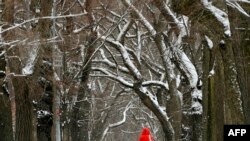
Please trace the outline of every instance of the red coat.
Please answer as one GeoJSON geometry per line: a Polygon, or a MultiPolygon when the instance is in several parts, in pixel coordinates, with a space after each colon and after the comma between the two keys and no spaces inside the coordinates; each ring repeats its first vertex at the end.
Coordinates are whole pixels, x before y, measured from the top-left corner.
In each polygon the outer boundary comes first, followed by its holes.
{"type": "Polygon", "coordinates": [[[143,128],[142,132],[140,136],[139,141],[153,141],[153,137],[151,136],[150,131],[148,128],[143,128]]]}

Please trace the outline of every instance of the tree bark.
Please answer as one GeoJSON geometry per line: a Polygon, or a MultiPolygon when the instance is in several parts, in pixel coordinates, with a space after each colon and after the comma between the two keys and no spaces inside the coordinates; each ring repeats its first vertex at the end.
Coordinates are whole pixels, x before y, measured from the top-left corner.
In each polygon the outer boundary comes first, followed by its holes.
{"type": "Polygon", "coordinates": [[[156,25],[155,28],[158,33],[154,39],[157,47],[162,57],[161,57],[164,63],[164,66],[166,70],[166,78],[168,82],[169,86],[169,91],[170,99],[166,101],[166,111],[170,118],[170,121],[174,130],[173,133],[167,133],[166,128],[165,126],[163,130],[168,140],[172,136],[167,134],[174,134],[174,138],[171,139],[175,140],[179,140],[181,137],[181,123],[182,119],[181,100],[178,94],[176,83],[176,78],[172,77],[174,76],[170,76],[174,71],[171,67],[172,63],[168,57],[167,54],[170,53],[171,55],[169,47],[167,47],[164,38],[162,34],[159,34],[164,30],[166,22],[159,21],[156,25]]]}
{"type": "Polygon", "coordinates": [[[204,119],[206,124],[205,133],[204,140],[210,141],[211,140],[223,140],[223,136],[224,116],[224,106],[225,86],[223,80],[225,79],[224,76],[224,71],[222,59],[220,56],[219,50],[214,48],[211,52],[210,50],[209,56],[205,55],[209,58],[209,71],[205,70],[204,71],[208,72],[205,79],[207,79],[207,83],[208,85],[207,90],[205,90],[207,95],[204,95],[207,102],[206,110],[206,114],[208,116],[204,119]],[[216,55],[216,59],[212,56],[212,55],[216,55]]]}
{"type": "MultiPolygon", "coordinates": [[[[79,92],[77,97],[77,101],[73,109],[73,115],[72,119],[73,119],[71,130],[71,134],[72,140],[83,141],[88,141],[89,139],[89,133],[88,135],[89,129],[88,125],[89,127],[88,121],[89,123],[90,105],[90,92],[87,84],[88,82],[89,74],[91,69],[91,63],[89,63],[86,67],[86,69],[82,70],[81,80],[79,92]]],[[[86,58],[86,62],[84,63],[85,65],[87,61],[88,62],[89,57],[91,56],[93,52],[88,52],[86,58]]]]}
{"type": "Polygon", "coordinates": [[[26,77],[24,76],[13,76],[12,78],[12,82],[14,87],[16,104],[16,131],[15,140],[18,141],[31,141],[33,138],[33,126],[32,117],[33,113],[33,109],[30,97],[29,90],[26,80],[26,77]]]}
{"type": "MultiPolygon", "coordinates": [[[[81,56],[83,61],[83,66],[81,69],[80,89],[77,97],[77,101],[75,106],[73,110],[73,117],[74,121],[72,124],[72,140],[85,141],[89,141],[90,139],[89,133],[90,131],[89,123],[91,103],[90,97],[91,98],[90,94],[90,90],[88,84],[89,76],[91,68],[91,62],[92,56],[95,50],[95,43],[94,43],[97,37],[97,32],[93,30],[95,28],[91,28],[87,33],[86,43],[85,41],[86,52],[84,56],[81,56]]],[[[86,10],[88,13],[86,18],[87,22],[89,25],[93,25],[95,21],[94,20],[92,13],[92,2],[94,1],[88,0],[84,2],[86,10]]]]}
{"type": "MultiPolygon", "coordinates": [[[[34,67],[34,76],[35,82],[40,82],[40,85],[44,90],[41,95],[42,95],[37,104],[37,110],[40,111],[47,111],[52,114],[53,96],[53,86],[52,82],[53,78],[52,63],[52,49],[51,44],[47,43],[47,38],[48,40],[51,36],[51,20],[49,19],[39,19],[37,25],[33,25],[35,26],[35,31],[37,31],[39,36],[38,37],[40,40],[40,52],[39,57],[37,63],[34,67]],[[41,82],[39,79],[44,77],[45,81],[46,82],[41,82]]],[[[37,129],[37,131],[38,141],[50,141],[51,139],[51,134],[52,126],[53,122],[52,115],[47,115],[40,118],[38,118],[37,129]]],[[[34,7],[39,7],[40,5],[40,13],[36,13],[37,16],[42,17],[47,16],[51,16],[52,2],[52,0],[44,0],[40,1],[32,1],[32,5],[36,6],[31,8],[34,12],[36,12],[36,8],[34,7]]]]}
{"type": "MultiPolygon", "coordinates": [[[[14,139],[13,127],[12,114],[12,108],[11,104],[10,97],[9,93],[6,91],[7,87],[6,86],[4,90],[4,80],[6,76],[7,71],[6,70],[6,57],[5,53],[7,47],[8,49],[8,46],[4,46],[4,49],[3,46],[0,50],[0,54],[4,53],[0,58],[0,72],[1,70],[0,77],[0,124],[0,134],[1,140],[6,141],[13,141],[14,139]]],[[[6,0],[4,1],[0,1],[3,3],[0,3],[1,7],[1,17],[0,21],[2,22],[6,22],[8,23],[7,27],[5,27],[3,28],[8,28],[14,21],[14,1],[12,0],[6,0]]],[[[11,31],[9,31],[7,32],[3,33],[2,32],[0,41],[5,42],[10,40],[14,37],[11,36],[13,35],[11,31]]],[[[1,27],[1,31],[2,29],[3,27],[1,27]]]]}
{"type": "Polygon", "coordinates": [[[165,134],[165,140],[170,141],[175,141],[175,132],[171,122],[167,118],[167,117],[163,115],[163,114],[159,109],[155,103],[154,104],[152,100],[151,100],[147,94],[141,91],[142,88],[140,86],[136,86],[135,84],[134,88],[135,87],[134,89],[136,93],[137,93],[141,100],[143,104],[147,107],[155,114],[157,118],[160,122],[163,130],[165,134]]]}
{"type": "MultiPolygon", "coordinates": [[[[250,124],[250,86],[249,88],[250,82],[250,78],[249,73],[250,75],[250,69],[249,65],[250,59],[249,57],[250,53],[250,39],[249,41],[250,34],[249,30],[250,26],[250,21],[243,15],[238,11],[230,7],[228,7],[229,11],[229,16],[232,33],[232,47],[233,53],[235,60],[235,65],[237,73],[237,78],[241,94],[242,105],[242,109],[244,114],[245,124],[250,124]]],[[[250,9],[250,6],[246,4],[241,4],[241,5],[248,13],[250,12],[249,7],[250,9]]]]}
{"type": "Polygon", "coordinates": [[[244,117],[242,107],[241,93],[237,79],[237,75],[235,62],[232,47],[232,45],[230,41],[226,41],[226,44],[220,44],[220,50],[223,62],[224,72],[225,75],[224,75],[225,93],[225,109],[224,114],[225,119],[224,119],[226,124],[243,124],[244,122],[244,117]]]}
{"type": "Polygon", "coordinates": [[[0,132],[1,140],[6,141],[13,141],[13,135],[12,124],[11,107],[9,98],[7,94],[3,94],[3,90],[1,88],[0,101],[0,132]]]}

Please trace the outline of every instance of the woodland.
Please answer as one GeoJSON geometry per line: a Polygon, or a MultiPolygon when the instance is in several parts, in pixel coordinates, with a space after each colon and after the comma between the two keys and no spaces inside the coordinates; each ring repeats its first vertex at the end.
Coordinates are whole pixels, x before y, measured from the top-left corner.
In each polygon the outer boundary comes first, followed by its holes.
{"type": "Polygon", "coordinates": [[[148,127],[155,141],[223,141],[223,126],[227,124],[250,124],[250,0],[245,0],[0,0],[0,141],[137,141],[141,132],[142,128],[148,127]]]}

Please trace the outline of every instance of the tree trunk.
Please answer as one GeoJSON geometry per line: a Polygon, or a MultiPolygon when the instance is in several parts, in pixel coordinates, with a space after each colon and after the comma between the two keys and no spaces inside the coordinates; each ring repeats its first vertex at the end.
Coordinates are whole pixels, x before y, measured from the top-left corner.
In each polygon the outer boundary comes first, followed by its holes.
{"type": "Polygon", "coordinates": [[[211,89],[209,83],[210,85],[210,80],[209,75],[211,75],[210,72],[212,69],[213,71],[214,59],[212,56],[213,55],[212,50],[209,49],[207,43],[203,42],[203,58],[202,62],[203,62],[202,68],[203,72],[202,79],[203,84],[202,88],[203,98],[203,126],[202,135],[203,141],[209,141],[207,140],[208,132],[208,116],[210,113],[210,111],[208,110],[209,102],[208,104],[209,93],[210,95],[209,90],[211,89]]]}
{"type": "Polygon", "coordinates": [[[13,141],[13,137],[12,124],[11,107],[9,98],[7,94],[3,94],[3,90],[1,90],[0,99],[0,132],[1,140],[6,141],[13,141]]]}
{"type": "MultiPolygon", "coordinates": [[[[83,67],[81,70],[80,88],[79,91],[76,104],[73,110],[73,117],[74,121],[72,125],[72,140],[84,141],[88,141],[90,140],[89,131],[90,133],[89,120],[90,114],[91,102],[90,98],[91,98],[90,94],[90,90],[88,84],[89,76],[91,68],[91,58],[95,50],[95,43],[94,43],[97,37],[97,32],[93,30],[95,28],[91,28],[87,33],[86,43],[85,41],[86,52],[83,57],[81,55],[83,62],[83,67]]],[[[84,4],[86,9],[85,9],[88,13],[86,19],[89,25],[94,24],[95,20],[92,16],[92,2],[94,2],[90,0],[86,0],[84,4]]]]}
{"type": "Polygon", "coordinates": [[[31,141],[33,138],[33,126],[32,117],[33,113],[33,109],[31,101],[29,94],[29,90],[28,86],[26,82],[26,77],[24,76],[13,76],[12,81],[14,87],[16,104],[16,131],[15,140],[18,141],[31,141]]]}
{"type": "MultiPolygon", "coordinates": [[[[53,81],[52,79],[53,85],[53,117],[52,136],[52,141],[61,141],[61,123],[60,125],[61,117],[61,95],[63,95],[61,88],[62,87],[63,87],[61,83],[62,81],[62,69],[61,71],[62,65],[62,55],[60,50],[56,42],[53,42],[52,45],[52,57],[53,63],[52,61],[53,77],[53,81]]],[[[56,34],[56,19],[54,18],[52,18],[52,36],[54,39],[57,35],[56,34]]],[[[53,0],[52,12],[51,16],[54,17],[58,16],[57,15],[57,9],[56,0],[53,0]]]]}
{"type": "Polygon", "coordinates": [[[79,91],[77,98],[77,101],[73,109],[73,113],[72,117],[73,121],[72,120],[71,134],[72,140],[83,141],[87,141],[89,140],[89,136],[88,134],[89,130],[88,123],[89,122],[90,106],[89,95],[90,95],[88,86],[87,84],[90,71],[89,72],[91,65],[89,65],[91,64],[87,65],[86,69],[82,70],[81,82],[80,85],[81,85],[79,91]]]}
{"type": "MultiPolygon", "coordinates": [[[[13,136],[12,119],[11,104],[9,97],[9,94],[5,92],[5,91],[2,87],[0,90],[0,134],[1,140],[6,141],[14,141],[13,136]]],[[[4,72],[5,70],[5,59],[1,57],[0,64],[1,62],[0,70],[4,72]]],[[[1,86],[3,86],[3,82],[4,80],[5,74],[1,74],[0,83],[1,86]]]]}
{"type": "MultiPolygon", "coordinates": [[[[229,10],[229,16],[232,33],[232,44],[233,54],[235,59],[235,63],[237,74],[237,78],[241,94],[242,106],[244,108],[242,108],[244,115],[245,120],[245,124],[250,124],[250,86],[250,69],[249,65],[250,59],[250,39],[249,41],[250,34],[249,30],[250,26],[250,21],[242,14],[238,11],[228,6],[229,10]]],[[[243,7],[249,14],[250,10],[249,12],[250,7],[249,4],[241,4],[243,7]]]]}
{"type": "Polygon", "coordinates": [[[55,87],[55,83],[54,82],[53,93],[54,93],[53,96],[53,120],[52,133],[51,137],[52,135],[52,141],[61,141],[61,129],[60,124],[61,126],[60,121],[60,110],[61,112],[60,107],[60,93],[56,86],[55,87]]]}
{"type": "MultiPolygon", "coordinates": [[[[41,86],[44,90],[41,95],[42,95],[41,99],[38,101],[37,106],[37,110],[40,111],[46,111],[50,113],[52,113],[53,97],[53,87],[52,83],[53,73],[51,63],[52,65],[52,51],[51,44],[46,43],[46,40],[50,38],[51,36],[51,19],[39,19],[36,28],[36,30],[38,33],[40,41],[40,55],[38,59],[38,63],[36,64],[34,72],[35,82],[40,82],[39,78],[44,78],[45,80],[46,81],[41,83],[41,86]],[[42,62],[47,62],[45,63],[42,62]]],[[[37,130],[38,141],[51,141],[51,136],[52,124],[53,124],[52,120],[52,115],[49,114],[44,116],[38,117],[37,130]]],[[[32,1],[32,5],[31,10],[33,10],[33,12],[37,12],[35,7],[39,7],[40,5],[40,13],[35,13],[41,17],[46,16],[51,16],[52,2],[52,0],[43,0],[41,1],[32,1]]]]}
{"type": "MultiPolygon", "coordinates": [[[[73,36],[74,22],[72,17],[68,17],[67,16],[65,26],[66,24],[66,30],[62,30],[62,35],[64,39],[64,41],[59,47],[63,54],[62,67],[62,77],[63,81],[69,79],[70,79],[68,75],[66,75],[66,72],[70,69],[67,64],[68,62],[66,61],[67,55],[67,51],[73,48],[74,44],[74,42],[72,39],[73,36]]],[[[61,123],[63,124],[62,129],[62,141],[71,141],[71,137],[70,130],[71,124],[73,120],[72,117],[72,111],[73,113],[71,106],[73,101],[72,98],[74,94],[69,92],[62,95],[62,108],[61,123]]],[[[68,10],[68,6],[69,7],[72,5],[73,1],[61,1],[61,8],[63,11],[67,11],[65,13],[65,15],[69,15],[73,10],[74,9],[68,10]]],[[[64,92],[65,90],[65,93],[68,86],[67,83],[65,87],[64,88],[64,92]]]]}
{"type": "Polygon", "coordinates": [[[90,108],[91,107],[90,102],[90,91],[88,85],[89,74],[91,69],[91,64],[89,61],[90,58],[93,54],[94,49],[95,49],[93,45],[91,45],[95,39],[96,37],[94,33],[91,33],[89,36],[89,41],[88,39],[89,46],[87,46],[86,57],[85,55],[83,66],[85,66],[86,67],[82,70],[80,87],[79,92],[77,97],[77,101],[74,107],[73,112],[73,118],[74,122],[72,124],[72,129],[71,127],[72,132],[71,137],[72,135],[72,140],[84,141],[88,141],[89,139],[89,123],[88,125],[89,120],[90,108]]]}
{"type": "Polygon", "coordinates": [[[240,124],[244,123],[244,117],[242,109],[241,93],[237,79],[237,75],[234,57],[232,47],[232,45],[230,41],[226,41],[226,44],[220,44],[220,50],[223,62],[224,70],[224,75],[225,93],[225,109],[224,113],[225,121],[226,124],[240,124]]]}
{"type": "Polygon", "coordinates": [[[136,93],[137,93],[141,100],[143,104],[147,107],[154,113],[161,124],[163,130],[165,135],[165,140],[168,141],[175,141],[175,132],[173,128],[172,123],[168,120],[170,119],[166,119],[169,117],[164,116],[162,112],[158,109],[160,108],[156,106],[154,102],[150,99],[148,95],[145,94],[147,93],[142,92],[140,86],[133,86],[135,87],[134,89],[136,93]]]}
{"type": "MultiPolygon", "coordinates": [[[[170,119],[169,119],[173,127],[173,133],[165,133],[170,131],[166,131],[166,127],[163,126],[163,131],[164,131],[166,136],[168,139],[171,138],[174,140],[179,140],[181,137],[181,123],[182,119],[181,100],[178,94],[176,83],[176,78],[172,78],[169,74],[173,74],[174,70],[172,69],[170,65],[173,65],[170,61],[167,54],[169,53],[171,54],[169,50],[170,50],[170,48],[163,44],[166,44],[163,36],[161,35],[163,34],[157,34],[155,38],[155,41],[158,49],[162,57],[163,63],[164,61],[164,66],[166,69],[166,75],[169,86],[169,91],[170,99],[166,101],[166,111],[170,119]],[[172,136],[169,134],[174,134],[174,137],[170,137],[172,136]]],[[[166,22],[159,22],[155,27],[157,32],[161,33],[164,30],[166,22]]]]}
{"type": "MultiPolygon", "coordinates": [[[[14,121],[12,121],[12,108],[11,104],[10,97],[9,93],[3,88],[4,82],[4,80],[6,76],[7,71],[6,70],[6,56],[4,53],[0,58],[0,72],[1,70],[0,77],[0,124],[0,136],[1,140],[6,141],[13,141],[14,139],[13,129],[13,125],[12,125],[14,121]]],[[[6,1],[1,1],[0,6],[1,4],[1,15],[0,20],[1,22],[5,22],[11,25],[14,21],[14,1],[12,0],[4,0],[6,1]]],[[[9,31],[2,34],[1,35],[1,39],[0,37],[1,42],[6,42],[12,39],[12,31],[9,31]]],[[[4,46],[4,49],[3,46],[0,50],[0,52],[1,54],[5,52],[7,47],[9,46],[4,46]]],[[[3,26],[1,26],[1,31],[3,30],[3,26]]],[[[7,89],[8,89],[6,86],[4,87],[7,89]]],[[[9,26],[8,24],[7,28],[9,26]]]]}
{"type": "Polygon", "coordinates": [[[181,139],[181,129],[182,113],[181,100],[178,94],[178,92],[176,86],[176,82],[175,80],[171,80],[170,84],[169,82],[170,95],[170,99],[167,101],[166,106],[166,111],[170,118],[171,119],[169,119],[172,125],[174,130],[175,140],[177,140],[181,139]]]}
{"type": "Polygon", "coordinates": [[[207,127],[206,140],[208,141],[213,140],[211,141],[219,140],[223,140],[224,112],[224,102],[225,90],[225,86],[223,80],[225,79],[224,76],[224,72],[223,63],[221,58],[219,55],[219,50],[214,49],[211,53],[215,55],[216,59],[214,60],[213,61],[211,57],[212,64],[215,63],[215,66],[212,66],[209,71],[210,72],[208,78],[208,93],[207,99],[208,103],[207,110],[207,127]]]}

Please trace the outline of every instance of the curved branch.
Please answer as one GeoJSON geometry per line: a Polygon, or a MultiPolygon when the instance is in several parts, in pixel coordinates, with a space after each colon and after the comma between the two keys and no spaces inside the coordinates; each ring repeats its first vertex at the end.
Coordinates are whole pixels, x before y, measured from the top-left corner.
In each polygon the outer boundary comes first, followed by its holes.
{"type": "Polygon", "coordinates": [[[106,77],[116,81],[124,85],[125,86],[130,87],[128,88],[132,88],[133,86],[133,84],[129,82],[120,76],[117,76],[113,74],[107,70],[102,68],[92,67],[92,70],[95,71],[99,71],[105,74],[106,75],[92,75],[90,76],[99,77],[106,77]]]}

